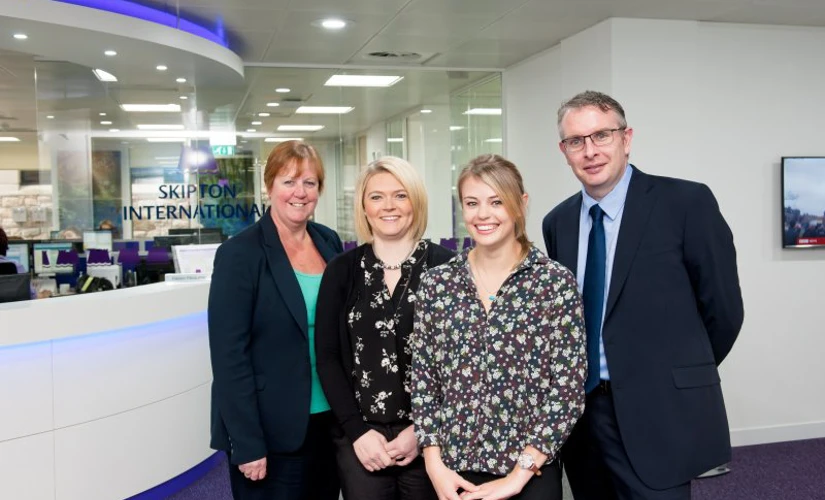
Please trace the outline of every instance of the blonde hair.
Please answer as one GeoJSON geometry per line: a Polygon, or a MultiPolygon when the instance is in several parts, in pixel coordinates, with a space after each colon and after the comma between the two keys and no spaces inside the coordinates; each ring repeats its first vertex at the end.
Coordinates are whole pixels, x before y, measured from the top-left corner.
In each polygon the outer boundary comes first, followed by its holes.
{"type": "Polygon", "coordinates": [[[372,230],[367,220],[364,205],[364,198],[369,180],[374,176],[380,173],[388,173],[397,179],[407,193],[412,207],[412,223],[410,229],[415,241],[421,238],[426,230],[428,217],[428,201],[425,187],[423,181],[417,171],[406,161],[400,158],[391,156],[386,156],[372,162],[362,170],[358,178],[354,195],[355,229],[359,242],[372,242],[373,238],[372,230]]]}
{"type": "Polygon", "coordinates": [[[303,161],[307,161],[308,167],[312,169],[318,180],[318,187],[319,193],[323,192],[325,174],[322,160],[318,154],[314,147],[302,141],[292,140],[280,143],[269,154],[264,171],[264,182],[267,192],[271,189],[275,178],[286,168],[296,164],[297,168],[303,161]]]}
{"type": "Polygon", "coordinates": [[[463,202],[462,188],[464,181],[471,177],[476,178],[490,186],[502,202],[506,211],[514,220],[515,236],[522,249],[522,259],[526,256],[532,245],[526,234],[526,208],[523,198],[525,191],[522,177],[516,166],[511,162],[496,154],[486,154],[477,157],[470,161],[462,170],[457,181],[459,200],[463,202]]]}

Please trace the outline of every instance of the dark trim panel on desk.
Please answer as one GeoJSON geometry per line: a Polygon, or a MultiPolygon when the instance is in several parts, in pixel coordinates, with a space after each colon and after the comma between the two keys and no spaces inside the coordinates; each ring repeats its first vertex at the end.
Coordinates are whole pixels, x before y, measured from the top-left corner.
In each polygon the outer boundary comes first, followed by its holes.
{"type": "Polygon", "coordinates": [[[163,500],[191,485],[204,476],[224,460],[224,452],[218,451],[197,465],[168,481],[143,492],[128,498],[125,500],[163,500]]]}

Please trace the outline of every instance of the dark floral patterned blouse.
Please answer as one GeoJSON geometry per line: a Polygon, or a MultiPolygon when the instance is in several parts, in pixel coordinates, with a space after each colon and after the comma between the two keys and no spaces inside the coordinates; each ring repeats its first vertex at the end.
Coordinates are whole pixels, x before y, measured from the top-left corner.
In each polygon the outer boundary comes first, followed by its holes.
{"type": "Polygon", "coordinates": [[[360,283],[359,297],[354,303],[347,316],[354,360],[353,381],[355,388],[355,395],[365,421],[380,423],[410,422],[410,388],[411,356],[410,337],[413,321],[415,294],[421,277],[428,269],[425,258],[428,247],[427,240],[421,240],[411,254],[401,265],[401,276],[391,297],[385,283],[383,264],[376,256],[371,245],[367,245],[359,266],[363,279],[360,283]]]}
{"type": "Polygon", "coordinates": [[[413,340],[412,408],[416,434],[421,447],[440,446],[442,461],[452,470],[482,472],[506,476],[515,466],[518,456],[529,444],[553,459],[583,411],[586,370],[586,341],[581,301],[575,280],[570,271],[532,247],[527,256],[505,281],[487,314],[478,296],[467,259],[469,249],[450,261],[427,272],[420,285],[416,307],[413,340]]]}

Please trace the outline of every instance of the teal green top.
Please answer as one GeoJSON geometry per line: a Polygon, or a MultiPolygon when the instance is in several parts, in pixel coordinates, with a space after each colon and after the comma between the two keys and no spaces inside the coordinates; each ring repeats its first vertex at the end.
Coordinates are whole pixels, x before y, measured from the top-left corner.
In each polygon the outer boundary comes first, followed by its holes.
{"type": "Polygon", "coordinates": [[[311,364],[311,392],[310,413],[313,414],[328,411],[331,409],[323,392],[317,372],[316,367],[315,344],[315,319],[317,299],[322,276],[321,274],[316,274],[312,275],[294,271],[303,295],[308,316],[308,326],[309,352],[311,364]]]}

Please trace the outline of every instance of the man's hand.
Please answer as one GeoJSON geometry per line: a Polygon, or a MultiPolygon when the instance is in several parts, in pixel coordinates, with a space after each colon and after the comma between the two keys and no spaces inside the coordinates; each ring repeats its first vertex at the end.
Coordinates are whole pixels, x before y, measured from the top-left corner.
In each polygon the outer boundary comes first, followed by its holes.
{"type": "Polygon", "coordinates": [[[239,465],[238,467],[241,473],[248,479],[254,481],[265,479],[267,468],[267,459],[265,457],[258,460],[244,464],[239,465]]]}
{"type": "Polygon", "coordinates": [[[380,433],[374,430],[370,430],[353,442],[353,447],[357,457],[367,471],[374,472],[395,464],[395,460],[386,452],[387,443],[386,438],[380,433]]]}
{"type": "Polygon", "coordinates": [[[405,466],[412,462],[419,454],[419,450],[417,440],[414,434],[414,429],[412,424],[406,428],[394,439],[386,444],[386,452],[396,461],[396,465],[401,466],[405,466]]]}

